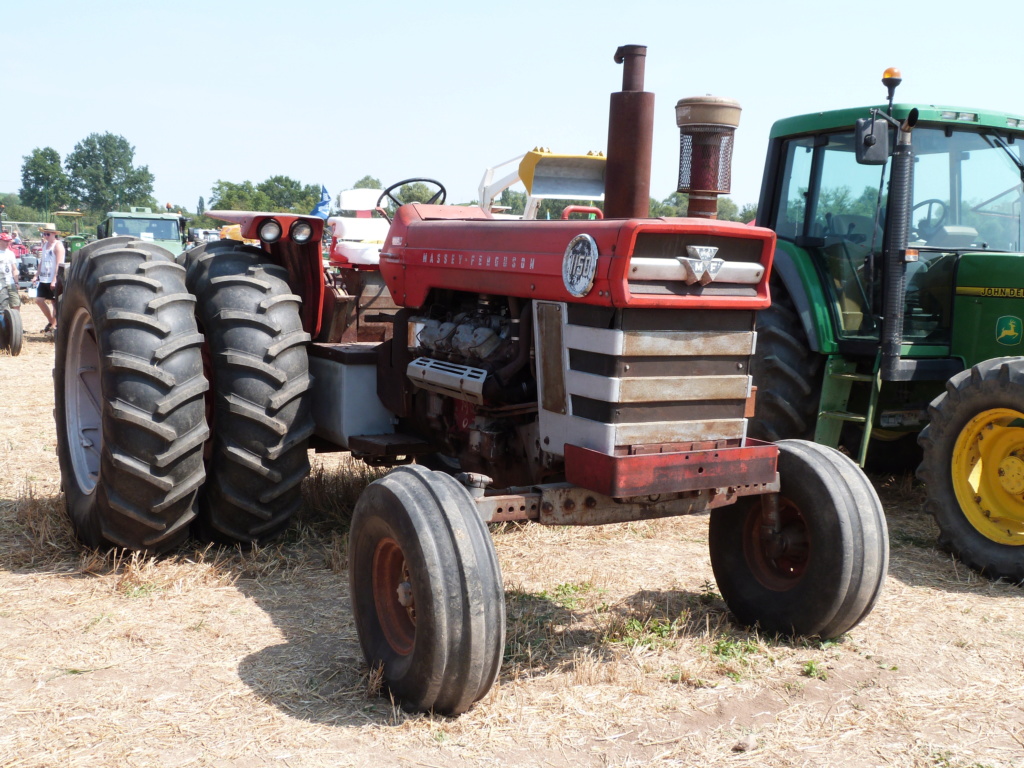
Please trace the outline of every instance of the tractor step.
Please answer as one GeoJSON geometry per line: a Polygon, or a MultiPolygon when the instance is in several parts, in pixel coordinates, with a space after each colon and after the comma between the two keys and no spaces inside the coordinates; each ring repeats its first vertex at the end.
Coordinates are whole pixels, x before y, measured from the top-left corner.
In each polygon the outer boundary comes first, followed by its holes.
{"type": "Polygon", "coordinates": [[[826,418],[856,423],[866,423],[866,418],[864,415],[846,411],[824,411],[819,414],[819,418],[826,418]]]}
{"type": "Polygon", "coordinates": [[[872,373],[857,372],[856,364],[834,354],[827,361],[814,438],[815,442],[838,448],[844,422],[864,425],[857,458],[858,462],[863,468],[865,462],[879,390],[878,368],[879,364],[877,357],[872,373]],[[859,407],[864,406],[864,411],[854,412],[848,409],[854,385],[869,387],[866,406],[861,398],[859,407]]]}
{"type": "Polygon", "coordinates": [[[866,374],[850,372],[840,372],[838,373],[831,373],[830,377],[836,380],[842,381],[859,382],[871,383],[875,377],[871,374],[866,374]]]}

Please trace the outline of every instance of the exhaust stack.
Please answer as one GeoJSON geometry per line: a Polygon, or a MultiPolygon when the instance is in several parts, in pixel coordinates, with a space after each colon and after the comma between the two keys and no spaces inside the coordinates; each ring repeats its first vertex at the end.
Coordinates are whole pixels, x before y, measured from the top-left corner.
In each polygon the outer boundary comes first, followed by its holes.
{"type": "Polygon", "coordinates": [[[648,218],[650,208],[650,181],[653,138],[654,94],[643,90],[646,46],[626,45],[618,48],[614,57],[615,62],[623,64],[623,91],[611,94],[608,137],[608,154],[605,173],[605,218],[648,218]]]}
{"type": "Polygon", "coordinates": [[[717,219],[717,197],[730,192],[732,151],[735,131],[739,123],[741,108],[737,100],[708,96],[679,99],[676,105],[676,122],[680,129],[680,160],[678,192],[689,194],[687,216],[717,219]]]}

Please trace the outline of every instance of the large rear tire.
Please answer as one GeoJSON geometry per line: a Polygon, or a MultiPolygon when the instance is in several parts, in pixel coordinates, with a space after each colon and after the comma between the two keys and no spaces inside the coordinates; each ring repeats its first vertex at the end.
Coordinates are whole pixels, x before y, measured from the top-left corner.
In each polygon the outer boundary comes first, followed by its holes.
{"type": "Polygon", "coordinates": [[[301,299],[288,288],[286,269],[270,262],[264,251],[232,241],[223,241],[198,247],[187,254],[187,287],[197,297],[196,312],[199,327],[206,337],[205,360],[211,386],[209,416],[213,439],[207,451],[207,481],[201,496],[197,534],[206,539],[229,544],[250,544],[271,539],[285,529],[302,500],[297,488],[310,470],[306,446],[314,428],[309,404],[310,379],[306,346],[311,338],[302,328],[299,310],[301,299]]]}
{"type": "Polygon", "coordinates": [[[351,599],[362,650],[371,669],[382,668],[384,682],[407,710],[452,715],[462,713],[489,691],[499,672],[504,649],[505,615],[503,584],[494,546],[467,490],[451,477],[414,465],[397,468],[365,489],[354,510],[349,539],[349,570],[351,599]]]}
{"type": "Polygon", "coordinates": [[[789,438],[813,439],[822,387],[823,357],[811,349],[799,316],[787,291],[781,281],[771,280],[772,305],[756,314],[757,353],[751,362],[751,372],[754,385],[758,387],[754,415],[749,424],[749,436],[768,441],[776,441],[789,438]]]}
{"type": "Polygon", "coordinates": [[[998,358],[981,363],[950,378],[945,392],[934,399],[929,406],[929,424],[918,437],[924,453],[918,476],[926,485],[926,507],[939,526],[939,544],[972,568],[993,579],[1004,578],[1015,583],[1024,583],[1024,358],[998,358]]]}
{"type": "Polygon", "coordinates": [[[781,489],[778,498],[782,534],[776,541],[765,535],[764,497],[746,497],[734,505],[712,511],[709,535],[711,563],[720,592],[736,618],[743,624],[760,627],[764,632],[832,638],[847,632],[870,613],[882,589],[888,565],[888,535],[882,507],[875,491],[856,464],[836,450],[800,440],[778,442],[781,489]]]}
{"type": "Polygon", "coordinates": [[[67,506],[77,536],[92,547],[116,546],[156,553],[168,550],[184,540],[193,517],[197,492],[204,479],[202,449],[208,436],[202,399],[208,385],[202,371],[201,336],[196,329],[192,297],[184,287],[184,271],[164,249],[129,238],[104,239],[84,248],[75,258],[63,296],[54,375],[58,454],[67,506]]]}

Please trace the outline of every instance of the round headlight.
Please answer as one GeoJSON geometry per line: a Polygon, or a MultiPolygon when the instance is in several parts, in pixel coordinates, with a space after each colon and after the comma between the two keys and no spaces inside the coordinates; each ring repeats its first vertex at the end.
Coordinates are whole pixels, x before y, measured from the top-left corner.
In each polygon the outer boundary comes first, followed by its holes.
{"type": "Polygon", "coordinates": [[[260,239],[266,242],[271,243],[275,242],[280,239],[282,232],[281,225],[274,219],[269,219],[259,226],[259,233],[260,239]]]}
{"type": "Polygon", "coordinates": [[[313,233],[313,228],[308,222],[300,220],[292,224],[290,235],[292,240],[297,243],[304,243],[310,239],[313,233]]]}

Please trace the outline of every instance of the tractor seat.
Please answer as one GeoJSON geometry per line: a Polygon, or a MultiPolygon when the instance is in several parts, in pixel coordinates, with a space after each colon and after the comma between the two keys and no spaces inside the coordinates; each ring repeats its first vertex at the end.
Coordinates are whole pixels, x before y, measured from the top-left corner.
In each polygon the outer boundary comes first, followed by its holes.
{"type": "Polygon", "coordinates": [[[361,218],[337,216],[328,218],[328,224],[331,228],[334,241],[331,251],[331,261],[336,262],[363,265],[379,265],[380,251],[391,225],[384,218],[361,218]]]}

